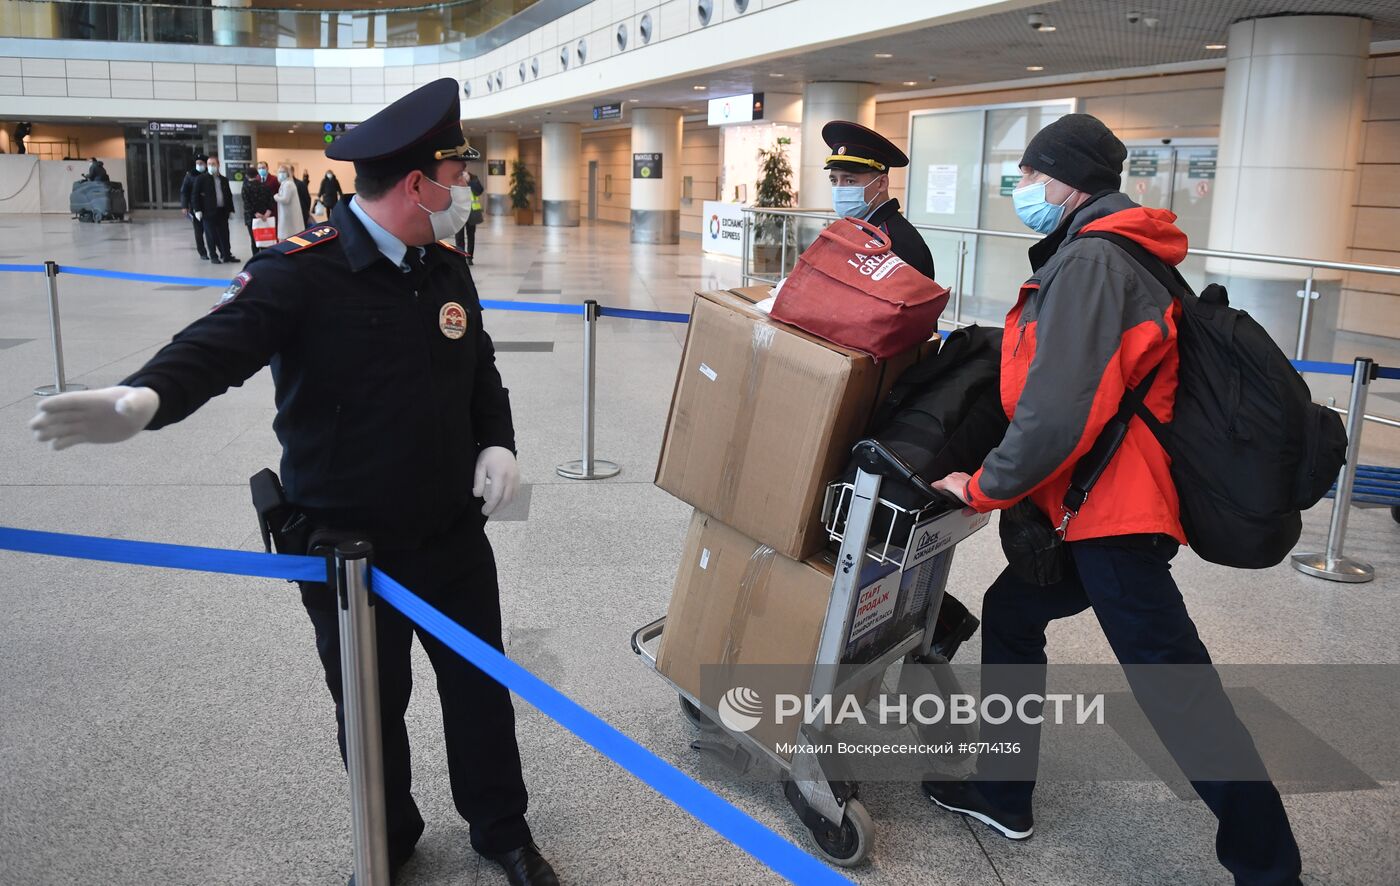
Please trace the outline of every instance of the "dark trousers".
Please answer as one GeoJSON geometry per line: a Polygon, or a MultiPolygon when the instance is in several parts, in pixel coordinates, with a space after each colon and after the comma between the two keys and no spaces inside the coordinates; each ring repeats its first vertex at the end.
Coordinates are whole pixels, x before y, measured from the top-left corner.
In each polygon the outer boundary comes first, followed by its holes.
{"type": "MultiPolygon", "coordinates": [[[[527,797],[516,738],[513,708],[508,690],[420,629],[417,634],[435,672],[441,705],[451,791],[458,813],[469,823],[471,844],[480,854],[495,855],[526,845],[532,838],[525,820],[527,797]]],[[[498,586],[494,556],[479,518],[460,521],[452,531],[411,552],[376,552],[375,565],[497,650],[503,650],[498,586]]],[[[424,823],[411,793],[410,747],[404,719],[412,689],[411,654],[415,626],[386,603],[375,604],[388,840],[392,860],[405,859],[424,830],[424,823]]],[[[325,585],[303,585],[303,597],[315,631],[317,648],[335,706],[342,760],[346,754],[338,618],[331,594],[325,585]]]]}
{"type": "Polygon", "coordinates": [[[458,231],[455,237],[457,248],[461,251],[465,252],[469,257],[474,255],[475,233],[477,225],[466,225],[458,231]]]}
{"type": "Polygon", "coordinates": [[[250,243],[250,255],[257,255],[260,249],[254,236],[252,224],[252,220],[246,220],[245,224],[248,231],[250,243]]]}
{"type": "Polygon", "coordinates": [[[211,257],[216,256],[223,260],[229,260],[231,255],[229,236],[229,219],[228,214],[216,209],[204,212],[203,223],[205,237],[211,257]]]}
{"type": "Polygon", "coordinates": [[[205,227],[202,221],[194,217],[192,213],[189,217],[193,228],[196,248],[198,252],[202,257],[206,257],[210,254],[206,247],[205,227]]]}
{"type": "MultiPolygon", "coordinates": [[[[1070,617],[1091,607],[1125,672],[1136,699],[1168,750],[1189,775],[1203,761],[1229,757],[1240,780],[1192,780],[1193,787],[1218,820],[1216,856],[1241,885],[1296,884],[1301,870],[1299,851],[1284,808],[1249,735],[1233,709],[1170,572],[1170,563],[1178,544],[1164,535],[1069,544],[1073,567],[1059,584],[1046,587],[1027,584],[1005,570],[989,590],[983,603],[983,665],[1030,665],[1034,667],[984,669],[983,696],[1002,691],[1014,699],[1025,693],[1045,694],[1046,628],[1051,620],[1070,617]],[[1192,665],[1187,668],[1144,668],[1139,665],[1192,665]]],[[[995,805],[1012,812],[1030,812],[1034,780],[998,780],[999,761],[992,754],[979,761],[980,791],[995,805]]],[[[1022,724],[1014,717],[1006,726],[983,727],[981,741],[1021,740],[1032,764],[1038,757],[1040,727],[1022,724]]],[[[1015,778],[1027,775],[1024,759],[1015,778]]]]}

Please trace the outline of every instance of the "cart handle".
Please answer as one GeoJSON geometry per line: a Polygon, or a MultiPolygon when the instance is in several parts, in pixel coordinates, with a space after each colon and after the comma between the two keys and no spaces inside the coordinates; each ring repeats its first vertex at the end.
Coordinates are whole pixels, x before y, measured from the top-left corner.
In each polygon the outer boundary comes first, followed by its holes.
{"type": "Polygon", "coordinates": [[[858,469],[885,477],[897,475],[925,495],[931,503],[942,504],[950,509],[966,507],[961,499],[943,490],[933,488],[931,484],[923,478],[905,461],[881,442],[870,437],[858,442],[853,448],[852,453],[858,469]]]}

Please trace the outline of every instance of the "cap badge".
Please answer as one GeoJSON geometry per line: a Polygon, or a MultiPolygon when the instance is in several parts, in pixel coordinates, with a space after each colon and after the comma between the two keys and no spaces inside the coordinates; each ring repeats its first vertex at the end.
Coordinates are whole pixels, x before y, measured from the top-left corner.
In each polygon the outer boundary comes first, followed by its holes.
{"type": "Polygon", "coordinates": [[[463,307],[457,302],[448,302],[440,309],[439,322],[440,330],[445,337],[451,340],[461,339],[466,333],[468,321],[467,314],[463,307]]]}
{"type": "Polygon", "coordinates": [[[848,152],[846,146],[842,145],[837,148],[836,153],[839,155],[844,155],[848,152]]]}

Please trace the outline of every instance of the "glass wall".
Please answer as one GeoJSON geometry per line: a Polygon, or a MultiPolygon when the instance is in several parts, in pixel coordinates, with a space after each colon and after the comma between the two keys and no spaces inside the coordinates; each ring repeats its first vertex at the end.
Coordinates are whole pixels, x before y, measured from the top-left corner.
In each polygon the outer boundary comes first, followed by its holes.
{"type": "Polygon", "coordinates": [[[28,0],[0,3],[0,36],[5,37],[243,46],[266,48],[379,48],[442,44],[478,36],[533,5],[538,0],[466,0],[426,5],[401,4],[400,9],[322,10],[255,8],[214,10],[208,0],[163,0],[160,4],[116,1],[76,2],[69,0],[28,0]]]}

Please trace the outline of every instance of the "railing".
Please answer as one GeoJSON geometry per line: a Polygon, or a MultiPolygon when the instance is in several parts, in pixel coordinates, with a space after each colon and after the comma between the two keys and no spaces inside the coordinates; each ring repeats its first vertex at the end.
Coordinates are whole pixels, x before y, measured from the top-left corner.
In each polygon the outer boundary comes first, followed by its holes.
{"type": "MultiPolygon", "coordinates": [[[[832,213],[807,210],[743,207],[746,216],[741,254],[741,274],[743,283],[762,282],[774,284],[795,264],[797,248],[789,248],[789,241],[796,243],[791,218],[829,223],[838,217],[832,213]],[[765,276],[753,271],[754,229],[766,223],[756,220],[757,215],[780,220],[778,238],[779,254],[778,277],[765,276]]],[[[1188,257],[1209,258],[1306,268],[1307,272],[1303,287],[1297,294],[1302,300],[1294,359],[1305,360],[1314,309],[1313,304],[1320,296],[1314,285],[1316,272],[1320,270],[1375,274],[1400,278],[1400,267],[1279,256],[1196,248],[1189,248],[1188,257]]],[[[966,262],[969,253],[968,240],[982,237],[1033,241],[1041,238],[1035,234],[953,226],[913,223],[918,231],[957,235],[956,260],[947,322],[954,327],[964,326],[964,295],[967,289],[966,262]]],[[[990,320],[1000,317],[983,317],[990,320]]]]}
{"type": "Polygon", "coordinates": [[[120,0],[77,2],[70,0],[11,0],[0,15],[0,36],[20,38],[75,39],[119,42],[188,44],[270,48],[379,48],[445,44],[479,36],[533,5],[538,0],[461,0],[432,4],[402,4],[396,8],[338,9],[254,8],[239,5],[236,0],[224,4],[204,2],[196,4],[127,2],[120,0]]]}

